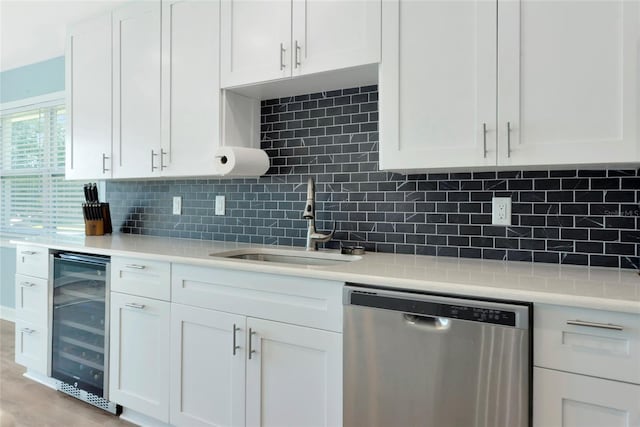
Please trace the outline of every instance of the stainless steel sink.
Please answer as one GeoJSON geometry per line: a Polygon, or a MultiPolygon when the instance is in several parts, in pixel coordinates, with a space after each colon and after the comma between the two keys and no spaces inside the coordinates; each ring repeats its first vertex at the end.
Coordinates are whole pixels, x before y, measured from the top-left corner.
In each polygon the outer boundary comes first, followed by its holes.
{"type": "Polygon", "coordinates": [[[321,252],[310,252],[290,250],[274,249],[244,249],[210,254],[210,256],[222,258],[235,259],[273,263],[314,266],[334,265],[356,261],[361,259],[361,256],[353,255],[345,255],[337,253],[320,251],[321,252]]]}

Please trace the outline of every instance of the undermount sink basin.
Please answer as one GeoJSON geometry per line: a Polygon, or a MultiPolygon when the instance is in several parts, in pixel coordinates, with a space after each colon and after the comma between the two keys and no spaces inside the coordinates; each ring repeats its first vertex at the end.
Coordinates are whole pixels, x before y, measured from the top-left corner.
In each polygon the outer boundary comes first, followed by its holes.
{"type": "Polygon", "coordinates": [[[331,252],[311,252],[287,250],[275,249],[244,249],[210,254],[210,256],[222,258],[247,260],[274,263],[314,266],[335,265],[359,260],[363,257],[355,255],[347,255],[331,252]]]}

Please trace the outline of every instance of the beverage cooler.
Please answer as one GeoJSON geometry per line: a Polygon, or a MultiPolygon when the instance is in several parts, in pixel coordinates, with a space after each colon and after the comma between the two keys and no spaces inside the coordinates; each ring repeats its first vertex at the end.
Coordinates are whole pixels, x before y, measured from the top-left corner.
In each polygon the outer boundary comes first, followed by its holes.
{"type": "Polygon", "coordinates": [[[119,413],[121,408],[108,400],[109,310],[109,257],[65,252],[52,253],[53,272],[51,362],[51,376],[61,381],[59,390],[113,413],[119,413]]]}

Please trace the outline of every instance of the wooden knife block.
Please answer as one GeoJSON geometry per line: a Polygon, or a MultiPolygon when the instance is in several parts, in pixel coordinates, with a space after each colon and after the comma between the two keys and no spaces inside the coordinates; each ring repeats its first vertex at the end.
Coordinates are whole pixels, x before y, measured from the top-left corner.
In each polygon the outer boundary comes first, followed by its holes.
{"type": "Polygon", "coordinates": [[[105,234],[104,227],[104,220],[85,220],[85,236],[100,236],[105,234]]]}
{"type": "Polygon", "coordinates": [[[102,219],[97,220],[93,220],[85,219],[85,236],[99,236],[112,233],[112,225],[110,215],[110,209],[108,203],[100,203],[100,207],[102,214],[102,219]]]}

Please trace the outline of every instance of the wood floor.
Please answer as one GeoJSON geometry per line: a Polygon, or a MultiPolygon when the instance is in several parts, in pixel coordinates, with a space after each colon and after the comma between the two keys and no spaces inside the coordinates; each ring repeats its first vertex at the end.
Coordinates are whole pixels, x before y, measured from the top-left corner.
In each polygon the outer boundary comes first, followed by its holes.
{"type": "Polygon", "coordinates": [[[0,427],[69,427],[126,426],[131,427],[133,425],[92,406],[23,377],[25,369],[14,362],[14,323],[0,319],[0,427]]]}

